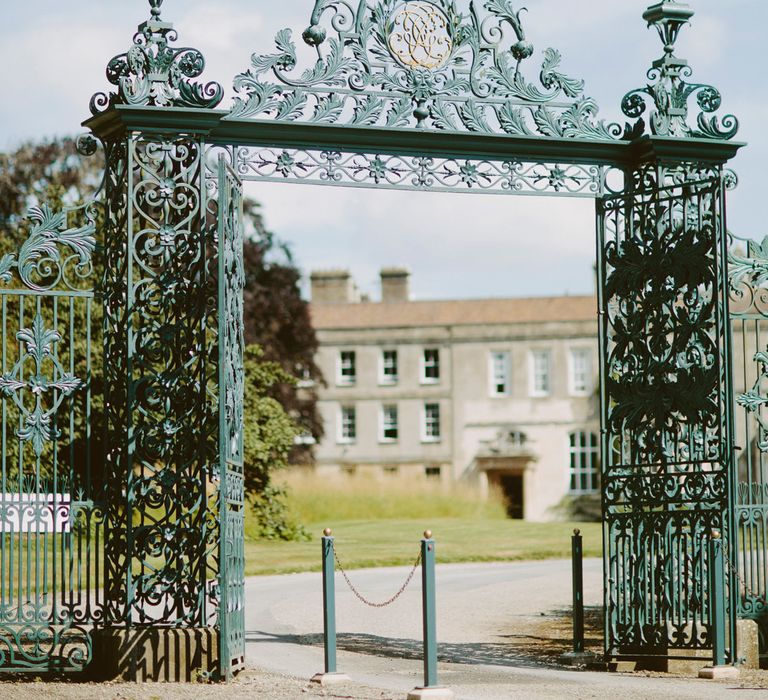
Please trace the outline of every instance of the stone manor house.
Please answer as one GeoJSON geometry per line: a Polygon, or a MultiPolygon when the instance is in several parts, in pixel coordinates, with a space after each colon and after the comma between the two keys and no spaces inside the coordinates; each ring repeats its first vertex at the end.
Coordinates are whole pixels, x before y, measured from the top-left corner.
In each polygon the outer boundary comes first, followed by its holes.
{"type": "Polygon", "coordinates": [[[594,296],[440,301],[411,301],[408,270],[398,268],[381,270],[381,302],[362,299],[348,270],[313,272],[311,314],[320,342],[318,361],[328,385],[320,389],[319,407],[325,426],[325,439],[316,447],[317,469],[320,473],[422,475],[426,478],[473,481],[486,491],[491,484],[503,489],[511,517],[540,520],[557,517],[556,507],[565,496],[597,493],[599,485],[597,301],[594,296]]]}

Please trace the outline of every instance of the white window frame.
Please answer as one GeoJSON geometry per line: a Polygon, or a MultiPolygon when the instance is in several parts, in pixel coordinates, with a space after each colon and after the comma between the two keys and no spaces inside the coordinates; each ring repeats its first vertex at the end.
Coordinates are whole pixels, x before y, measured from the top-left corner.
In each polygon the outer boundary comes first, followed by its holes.
{"type": "Polygon", "coordinates": [[[570,349],[569,354],[569,388],[571,395],[578,396],[585,396],[590,395],[593,389],[592,368],[592,352],[590,348],[582,347],[575,347],[570,349]],[[580,372],[577,372],[577,358],[583,358],[584,366],[580,372]],[[583,384],[581,381],[577,382],[578,374],[583,374],[583,384]]]}
{"type": "Polygon", "coordinates": [[[536,349],[530,351],[530,396],[535,397],[546,397],[552,395],[552,352],[548,349],[536,349]],[[541,357],[547,357],[546,389],[540,388],[537,383],[538,377],[537,359],[541,357]]]}
{"type": "Polygon", "coordinates": [[[429,443],[436,443],[442,441],[442,415],[441,404],[437,402],[425,402],[422,408],[422,417],[421,434],[422,442],[429,443]],[[437,420],[430,420],[430,409],[437,408],[437,420]],[[436,423],[437,429],[436,434],[430,434],[430,425],[434,426],[436,423]]]}
{"type": "Polygon", "coordinates": [[[337,386],[354,386],[357,381],[357,352],[353,350],[339,350],[337,358],[337,386]],[[349,354],[352,358],[352,366],[353,372],[352,376],[347,376],[343,374],[344,366],[345,368],[344,356],[349,354]]]}
{"type": "Polygon", "coordinates": [[[353,444],[357,442],[357,411],[356,406],[347,404],[338,406],[337,437],[337,443],[342,444],[353,444]],[[352,419],[353,435],[345,435],[345,411],[351,411],[352,419]]]}
{"type": "Polygon", "coordinates": [[[380,407],[379,418],[379,441],[382,443],[394,443],[398,441],[399,437],[399,412],[397,404],[385,404],[380,407]],[[393,426],[396,434],[394,437],[385,435],[388,428],[393,426]],[[392,415],[393,410],[394,421],[389,420],[392,415]]]}
{"type": "Polygon", "coordinates": [[[436,347],[426,347],[422,349],[421,358],[421,384],[437,384],[440,382],[441,374],[441,355],[440,348],[436,347]],[[432,367],[436,368],[437,377],[427,377],[427,371],[428,367],[432,367]],[[427,361],[427,353],[432,353],[435,352],[435,361],[427,361]]]}
{"type": "Polygon", "coordinates": [[[599,492],[599,461],[600,455],[599,436],[593,430],[577,430],[570,433],[568,437],[569,471],[569,495],[580,495],[593,494],[599,492]]]}
{"type": "Polygon", "coordinates": [[[379,366],[379,384],[389,386],[398,384],[399,378],[399,354],[397,350],[388,348],[381,350],[379,366]],[[393,356],[394,374],[387,374],[386,369],[388,368],[387,355],[390,354],[393,356]]]}
{"type": "Polygon", "coordinates": [[[511,390],[511,353],[508,351],[491,351],[489,357],[489,392],[491,397],[506,397],[510,396],[511,390]],[[496,370],[500,367],[502,368],[502,376],[497,376],[496,370]],[[501,358],[501,364],[497,365],[497,359],[501,358]],[[503,385],[503,389],[499,392],[499,385],[503,385]]]}

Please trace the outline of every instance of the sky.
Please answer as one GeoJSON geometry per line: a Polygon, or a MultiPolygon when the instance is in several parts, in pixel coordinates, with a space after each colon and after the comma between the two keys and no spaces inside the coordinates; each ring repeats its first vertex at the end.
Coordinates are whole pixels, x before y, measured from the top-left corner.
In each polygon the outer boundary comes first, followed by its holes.
{"type": "MultiPolygon", "coordinates": [[[[379,268],[401,264],[410,268],[415,299],[583,294],[593,292],[594,234],[594,202],[586,200],[371,191],[249,182],[246,192],[263,203],[268,226],[290,244],[306,277],[314,269],[349,268],[363,291],[377,298],[379,268]]],[[[148,17],[147,0],[28,0],[23,3],[0,0],[0,150],[10,149],[24,141],[80,133],[92,93],[110,89],[103,72],[110,58],[128,49],[136,25],[148,17]]],[[[768,8],[766,0],[690,0],[697,14],[679,38],[677,54],[691,62],[693,81],[715,85],[723,94],[722,114],[735,114],[742,124],[736,140],[749,142],[732,164],[741,182],[728,201],[728,226],[736,235],[761,239],[768,234],[763,210],[765,165],[768,161],[768,59],[764,50],[768,8]]],[[[547,46],[562,51],[564,73],[586,80],[586,93],[596,98],[606,121],[625,121],[619,110],[623,94],[646,83],[645,72],[662,51],[657,35],[641,19],[648,0],[522,0],[513,6],[528,6],[523,20],[529,40],[534,44],[536,69],[547,46]]],[[[271,53],[276,31],[289,26],[298,36],[308,24],[314,0],[164,0],[163,18],[176,24],[180,44],[200,49],[208,60],[204,79],[221,82],[230,98],[233,77],[249,67],[251,54],[271,53]]]]}

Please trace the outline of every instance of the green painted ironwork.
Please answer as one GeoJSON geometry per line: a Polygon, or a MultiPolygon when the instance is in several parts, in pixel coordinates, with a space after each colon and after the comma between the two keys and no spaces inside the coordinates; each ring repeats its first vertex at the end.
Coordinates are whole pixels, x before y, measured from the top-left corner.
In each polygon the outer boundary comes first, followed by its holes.
{"type": "Polygon", "coordinates": [[[675,45],[681,30],[695,14],[688,4],[669,0],[665,0],[647,8],[643,16],[650,26],[655,27],[664,46],[664,56],[654,62],[648,73],[649,84],[642,88],[629,92],[622,101],[622,110],[626,116],[637,119],[636,128],[640,133],[646,128],[641,116],[646,112],[646,99],[650,98],[654,108],[650,115],[650,129],[652,134],[682,138],[732,139],[736,134],[739,126],[738,120],[732,115],[723,116],[722,123],[714,114],[721,106],[722,98],[720,92],[711,85],[689,83],[685,80],[693,73],[687,61],[674,55],[675,45]],[[688,122],[690,98],[695,96],[700,111],[696,120],[696,127],[692,127],[688,122]]]}
{"type": "Polygon", "coordinates": [[[95,302],[93,261],[98,206],[91,202],[81,207],[57,210],[44,203],[28,212],[28,236],[16,250],[0,257],[1,332],[0,395],[2,430],[0,453],[0,636],[3,640],[0,665],[4,671],[43,673],[85,670],[93,655],[93,631],[103,618],[103,570],[104,514],[103,497],[88,424],[92,410],[96,335],[92,323],[95,302]]]}
{"type": "Polygon", "coordinates": [[[220,437],[219,450],[221,477],[219,489],[219,521],[220,525],[219,584],[220,672],[222,677],[229,679],[245,666],[245,590],[244,520],[245,512],[243,445],[244,338],[243,315],[243,294],[245,277],[243,265],[243,217],[242,184],[221,153],[218,163],[219,180],[218,203],[218,277],[219,293],[218,302],[219,376],[218,384],[220,437]]]}
{"type": "MultiPolygon", "coordinates": [[[[95,209],[78,217],[42,206],[31,213],[30,238],[20,250],[0,257],[3,355],[0,382],[3,411],[0,628],[12,642],[0,665],[7,670],[79,670],[90,662],[92,628],[218,627],[221,677],[227,678],[244,665],[244,630],[241,179],[379,188],[592,197],[598,200],[602,364],[603,496],[606,519],[606,651],[608,656],[685,655],[712,645],[708,532],[722,530],[726,566],[736,552],[736,540],[765,527],[760,519],[734,527],[733,419],[723,209],[726,162],[737,152],[735,117],[715,118],[722,98],[713,87],[685,82],[691,71],[673,52],[677,34],[693,13],[684,4],[664,1],[649,7],[643,17],[660,32],[666,54],[652,65],[649,85],[624,97],[623,112],[635,122],[622,126],[597,120],[597,104],[562,69],[559,51],[546,49],[536,78],[527,69],[535,52],[513,0],[317,0],[300,48],[286,29],[278,33],[275,53],[254,55],[250,69],[236,78],[232,109],[217,109],[224,93],[217,83],[198,84],[205,62],[197,49],[176,47],[173,26],[161,19],[162,0],[150,0],[151,12],[128,50],[110,61],[106,75],[116,91],[94,96],[89,127],[106,148],[102,268],[94,270],[95,209]],[[86,279],[98,275],[103,309],[105,455],[96,480],[89,442],[93,347],[89,322],[79,324],[79,307],[89,320],[96,296],[86,279]],[[5,525],[31,499],[37,531],[21,532],[5,525]],[[71,497],[67,527],[47,514],[71,497]],[[702,109],[694,126],[688,123],[690,98],[702,109]],[[649,130],[642,119],[647,97],[653,102],[649,130]],[[84,423],[84,447],[72,438],[84,423]]],[[[735,570],[724,573],[726,638],[733,641],[738,600],[735,570]]],[[[762,443],[760,400],[741,400],[762,443]]],[[[760,565],[749,568],[741,548],[740,570],[760,576],[760,565]]]]}
{"type": "MultiPolygon", "coordinates": [[[[606,597],[605,654],[615,658],[653,655],[686,656],[698,649],[711,649],[713,640],[708,582],[712,565],[706,543],[713,528],[723,533],[723,546],[730,552],[734,544],[732,470],[732,424],[725,229],[723,207],[725,184],[721,170],[694,165],[663,166],[646,166],[632,174],[628,192],[598,200],[601,337],[602,469],[606,597]]],[[[728,583],[724,612],[730,639],[735,639],[736,608],[732,580],[728,583]]]]}
{"type": "Polygon", "coordinates": [[[736,598],[739,616],[758,621],[762,649],[768,637],[766,618],[768,611],[768,422],[765,417],[766,397],[768,390],[768,300],[766,288],[768,280],[768,240],[747,240],[731,235],[728,260],[729,280],[730,321],[734,356],[735,434],[736,451],[735,478],[735,518],[737,542],[735,563],[738,591],[736,598]]]}
{"type": "Polygon", "coordinates": [[[610,139],[622,136],[623,128],[596,120],[597,102],[583,94],[584,83],[561,72],[562,54],[552,48],[545,49],[538,80],[529,80],[522,69],[535,50],[526,38],[521,13],[510,0],[486,0],[469,3],[467,13],[460,12],[455,0],[317,0],[308,28],[302,34],[304,42],[314,49],[315,59],[302,72],[299,68],[300,57],[290,29],[281,30],[275,38],[276,52],[266,55],[253,55],[251,67],[235,79],[236,97],[231,117],[388,127],[392,129],[418,128],[529,136],[610,139]]]}
{"type": "Polygon", "coordinates": [[[107,75],[109,82],[117,87],[117,92],[111,94],[97,93],[91,100],[91,114],[97,114],[116,105],[203,108],[212,108],[218,105],[223,97],[223,88],[215,82],[201,85],[191,80],[203,74],[205,66],[204,56],[195,48],[176,48],[169,45],[178,38],[172,24],[162,21],[161,16],[162,0],[150,0],[152,18],[139,26],[132,45],[127,52],[114,57],[108,64],[107,75]]]}

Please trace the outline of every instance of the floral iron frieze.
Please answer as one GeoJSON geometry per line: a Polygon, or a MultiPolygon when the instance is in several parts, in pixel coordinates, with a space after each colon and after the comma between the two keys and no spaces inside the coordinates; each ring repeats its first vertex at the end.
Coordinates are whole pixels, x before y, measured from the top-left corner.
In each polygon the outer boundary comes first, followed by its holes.
{"type": "Polygon", "coordinates": [[[653,134],[681,138],[730,139],[736,135],[740,122],[732,115],[723,116],[722,121],[714,114],[720,108],[722,100],[720,92],[711,85],[686,82],[692,71],[687,61],[674,55],[675,45],[681,30],[695,13],[687,4],[668,0],[664,0],[649,7],[643,15],[649,26],[655,26],[664,45],[664,56],[653,63],[647,75],[650,82],[644,87],[629,92],[622,100],[622,111],[626,116],[637,120],[635,128],[640,133],[646,129],[642,116],[646,111],[648,101],[653,106],[650,115],[650,129],[653,134]],[[696,119],[696,126],[689,125],[689,101],[694,95],[700,111],[696,119]]]}
{"type": "Polygon", "coordinates": [[[58,438],[59,433],[54,424],[54,418],[63,401],[83,386],[82,381],[65,371],[54,350],[54,346],[63,339],[58,330],[48,329],[40,313],[35,315],[31,328],[22,328],[15,336],[26,348],[11,372],[0,376],[0,394],[12,398],[23,417],[23,425],[17,434],[20,441],[30,442],[36,455],[42,455],[45,444],[58,438]],[[24,392],[28,392],[34,401],[30,409],[24,401],[24,392]],[[25,367],[31,359],[33,371],[25,373],[25,367]],[[51,395],[48,407],[44,401],[45,395],[51,395]]]}
{"type": "Polygon", "coordinates": [[[282,29],[276,36],[276,52],[266,55],[253,55],[250,69],[235,78],[236,95],[231,118],[268,118],[279,121],[388,127],[414,127],[452,131],[584,139],[616,139],[625,132],[619,125],[596,121],[597,102],[584,95],[584,82],[562,73],[560,52],[546,48],[537,81],[527,78],[523,69],[535,52],[522,25],[522,9],[515,9],[512,0],[470,1],[467,14],[460,13],[454,0],[317,0],[303,41],[316,51],[316,62],[301,70],[298,50],[291,29],[282,29]]]}
{"type": "Polygon", "coordinates": [[[192,81],[203,74],[205,66],[204,57],[199,50],[187,47],[181,48],[169,46],[178,38],[172,24],[162,21],[160,16],[163,0],[149,0],[151,7],[151,18],[140,26],[128,51],[115,57],[109,62],[106,73],[109,82],[117,87],[117,92],[109,94],[98,93],[92,98],[90,107],[92,114],[96,115],[116,105],[203,108],[215,108],[223,99],[223,88],[216,82],[202,84],[192,81]]]}

